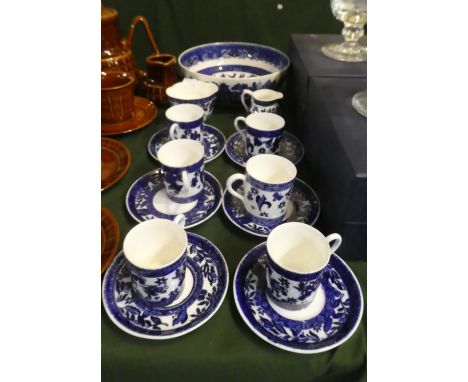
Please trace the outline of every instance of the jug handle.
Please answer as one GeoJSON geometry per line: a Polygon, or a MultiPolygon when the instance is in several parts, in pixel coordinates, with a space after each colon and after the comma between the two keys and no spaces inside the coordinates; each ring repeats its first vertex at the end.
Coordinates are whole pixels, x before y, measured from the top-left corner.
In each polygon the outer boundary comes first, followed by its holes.
{"type": "Polygon", "coordinates": [[[145,29],[146,34],[153,48],[155,54],[159,54],[159,50],[151,32],[149,25],[145,17],[141,16],[135,16],[132,21],[130,27],[127,42],[130,48],[132,47],[133,38],[134,34],[134,30],[137,24],[140,22],[142,23],[145,29]]]}

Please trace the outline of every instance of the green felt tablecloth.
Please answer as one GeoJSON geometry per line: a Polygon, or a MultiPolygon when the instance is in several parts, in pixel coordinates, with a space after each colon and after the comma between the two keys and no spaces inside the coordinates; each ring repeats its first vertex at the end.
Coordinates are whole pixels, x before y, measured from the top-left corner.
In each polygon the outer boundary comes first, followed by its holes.
{"type": "MultiPolygon", "coordinates": [[[[232,279],[238,263],[248,250],[266,240],[248,234],[235,227],[226,217],[221,207],[210,220],[188,230],[205,237],[211,241],[222,251],[229,267],[229,288],[225,299],[217,313],[201,327],[190,333],[178,338],[160,341],[147,340],[134,337],[122,331],[111,322],[103,308],[101,312],[101,333],[102,381],[282,381],[366,381],[366,309],[358,329],[348,341],[337,348],[320,354],[305,355],[287,352],[271,345],[261,339],[248,328],[237,311],[232,292],[232,279]]],[[[139,131],[114,138],[125,144],[131,152],[132,160],[130,167],[123,179],[102,194],[102,204],[112,211],[120,224],[121,240],[136,223],[127,212],[125,205],[125,196],[130,185],[139,177],[159,165],[147,152],[147,144],[151,136],[165,124],[164,109],[159,108],[158,117],[150,125],[139,131]]],[[[243,114],[242,109],[216,107],[213,115],[206,121],[224,132],[226,138],[234,132],[233,121],[236,116],[243,114]]],[[[220,157],[207,164],[205,169],[215,175],[224,187],[227,177],[236,172],[243,172],[243,168],[235,166],[224,153],[220,157]]],[[[347,262],[359,280],[366,300],[366,261],[347,262]]],[[[303,161],[298,167],[298,176],[313,186],[313,182],[303,161]]],[[[294,132],[294,122],[286,116],[287,130],[294,132]]],[[[316,226],[320,229],[320,218],[316,226]]]]}

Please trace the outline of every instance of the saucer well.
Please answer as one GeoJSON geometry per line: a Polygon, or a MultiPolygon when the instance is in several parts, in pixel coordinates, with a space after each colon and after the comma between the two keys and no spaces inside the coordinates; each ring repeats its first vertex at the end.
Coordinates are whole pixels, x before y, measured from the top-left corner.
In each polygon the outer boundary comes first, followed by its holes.
{"type": "Polygon", "coordinates": [[[134,103],[135,111],[133,117],[124,121],[116,123],[101,123],[101,136],[109,136],[133,132],[146,126],[156,118],[157,114],[157,106],[151,101],[142,97],[134,96],[134,103]]]}
{"type": "Polygon", "coordinates": [[[340,345],[350,338],[357,328],[363,315],[363,295],[357,279],[346,263],[336,254],[332,255],[329,263],[324,271],[322,280],[315,298],[309,306],[300,311],[291,311],[281,308],[271,301],[266,292],[265,268],[266,258],[266,241],[251,249],[238,265],[233,282],[234,299],[238,310],[243,319],[253,332],[268,343],[287,351],[306,354],[324,352],[340,345]]]}
{"type": "Polygon", "coordinates": [[[101,137],[101,191],[106,190],[122,178],[129,168],[131,161],[131,156],[127,147],[122,143],[113,139],[101,137]]]}
{"type": "Polygon", "coordinates": [[[105,275],[102,286],[102,297],[105,310],[111,320],[122,330],[134,336],[150,339],[159,340],[177,337],[189,333],[207,322],[216,312],[224,300],[228,287],[228,269],[224,257],[216,246],[208,240],[198,235],[187,232],[188,239],[186,271],[183,290],[177,300],[167,307],[155,308],[138,298],[134,297],[126,259],[122,251],[117,255],[109,267],[105,275]]]}
{"type": "Polygon", "coordinates": [[[134,219],[139,222],[155,218],[159,218],[173,220],[179,214],[184,214],[186,219],[185,228],[191,228],[204,222],[210,218],[217,211],[221,204],[223,192],[219,181],[210,172],[204,171],[204,185],[203,196],[201,200],[183,204],[173,202],[168,198],[160,169],[156,169],[143,175],[132,184],[127,193],[126,198],[126,202],[127,210],[134,219]]]}
{"type": "Polygon", "coordinates": [[[114,257],[116,253],[117,248],[119,244],[120,236],[120,232],[119,225],[116,219],[112,213],[109,209],[105,207],[101,207],[101,274],[105,271],[111,262],[114,257]]]}
{"type": "MultiPolygon", "coordinates": [[[[311,225],[315,224],[320,213],[320,204],[318,196],[312,188],[300,179],[296,178],[294,183],[285,222],[300,222],[311,225]]],[[[227,217],[239,228],[253,235],[263,237],[267,237],[274,227],[253,222],[250,216],[246,211],[242,201],[232,195],[226,190],[223,197],[223,209],[227,217]]],[[[243,185],[241,180],[237,180],[232,185],[234,190],[242,194],[243,185]]]]}
{"type": "MultiPolygon", "coordinates": [[[[205,150],[205,163],[212,161],[222,153],[225,147],[226,139],[222,132],[218,129],[210,125],[204,124],[203,135],[203,143],[205,150]]],[[[169,134],[169,128],[166,127],[160,130],[151,137],[148,143],[148,150],[150,154],[154,159],[158,160],[157,153],[160,147],[166,142],[170,141],[169,134]]]]}
{"type": "MultiPolygon", "coordinates": [[[[302,159],[304,155],[304,147],[298,138],[294,135],[288,132],[284,132],[279,146],[279,151],[278,155],[285,157],[295,164],[299,163],[302,159]]],[[[244,167],[249,158],[246,152],[245,144],[242,132],[235,132],[226,140],[226,153],[232,161],[240,166],[244,167]]]]}

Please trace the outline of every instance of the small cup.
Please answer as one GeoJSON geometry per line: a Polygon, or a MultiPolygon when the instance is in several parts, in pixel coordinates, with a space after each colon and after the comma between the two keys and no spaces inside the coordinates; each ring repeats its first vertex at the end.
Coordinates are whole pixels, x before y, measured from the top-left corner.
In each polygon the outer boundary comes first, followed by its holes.
{"type": "Polygon", "coordinates": [[[134,99],[135,79],[126,73],[112,72],[105,73],[101,71],[101,120],[105,123],[117,123],[132,118],[134,113],[134,99]]]}
{"type": "Polygon", "coordinates": [[[285,124],[285,120],[279,115],[272,113],[254,113],[245,117],[239,116],[234,121],[234,125],[237,131],[241,132],[244,137],[246,149],[246,152],[249,157],[260,154],[276,154],[279,148],[279,144],[281,139],[285,124]],[[240,122],[243,122],[247,125],[245,130],[241,129],[239,125],[240,122]]]}
{"type": "Polygon", "coordinates": [[[307,224],[295,222],[289,222],[274,228],[269,235],[267,241],[266,271],[267,291],[269,297],[277,304],[285,309],[296,310],[303,309],[313,301],[320,283],[323,271],[329,262],[331,254],[338,249],[342,241],[341,235],[334,233],[326,237],[318,230],[307,224]]]}
{"type": "Polygon", "coordinates": [[[204,112],[204,121],[212,114],[213,108],[219,89],[217,85],[210,82],[206,82],[194,79],[189,79],[187,78],[166,89],[166,93],[168,97],[169,102],[172,106],[184,103],[188,103],[197,105],[203,108],[204,112]]]}
{"type": "Polygon", "coordinates": [[[177,81],[177,67],[176,56],[169,54],[165,54],[157,53],[146,57],[147,78],[154,84],[164,87],[170,86],[177,81]]]}
{"type": "Polygon", "coordinates": [[[254,222],[271,227],[281,224],[285,217],[297,170],[294,164],[286,158],[280,156],[269,154],[260,154],[249,159],[246,164],[246,175],[240,174],[233,174],[227,180],[226,185],[228,192],[243,202],[246,211],[254,222]],[[243,180],[243,195],[234,190],[232,186],[236,180],[243,180]]]}
{"type": "Polygon", "coordinates": [[[151,219],[138,224],[129,231],[123,242],[123,252],[128,262],[127,266],[130,273],[133,291],[140,298],[156,307],[170,305],[180,294],[183,287],[186,263],[186,250],[188,243],[187,235],[183,227],[185,217],[179,214],[173,221],[161,219],[151,219]]]}
{"type": "Polygon", "coordinates": [[[203,196],[204,168],[204,148],[202,144],[196,141],[188,139],[177,139],[166,143],[158,150],[157,155],[163,174],[163,178],[165,186],[169,199],[177,203],[188,203],[199,199],[203,196]]]}
{"type": "Polygon", "coordinates": [[[278,100],[283,98],[283,94],[279,92],[269,89],[261,89],[254,91],[248,89],[244,89],[241,95],[241,101],[244,108],[248,113],[262,112],[278,113],[279,107],[278,100]],[[250,105],[248,105],[246,97],[250,96],[251,100],[250,101],[250,105]]]}
{"type": "Polygon", "coordinates": [[[190,139],[201,142],[203,141],[203,117],[204,113],[203,109],[199,106],[191,104],[181,104],[179,105],[173,106],[167,109],[165,114],[170,124],[169,135],[171,139],[190,139]]]}

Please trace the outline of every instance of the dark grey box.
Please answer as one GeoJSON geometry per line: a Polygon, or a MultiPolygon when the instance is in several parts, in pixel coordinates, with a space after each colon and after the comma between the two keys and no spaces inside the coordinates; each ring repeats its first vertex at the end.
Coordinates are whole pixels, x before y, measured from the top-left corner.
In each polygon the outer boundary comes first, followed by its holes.
{"type": "Polygon", "coordinates": [[[366,259],[367,223],[367,119],[356,112],[351,105],[352,95],[367,88],[366,64],[349,64],[331,60],[321,54],[320,47],[327,42],[340,39],[340,36],[292,35],[290,42],[290,54],[292,70],[290,74],[288,94],[292,99],[295,110],[296,130],[306,149],[305,161],[312,180],[312,185],[319,195],[322,207],[320,221],[320,228],[325,234],[338,231],[343,237],[343,243],[338,253],[346,259],[366,259]]]}

